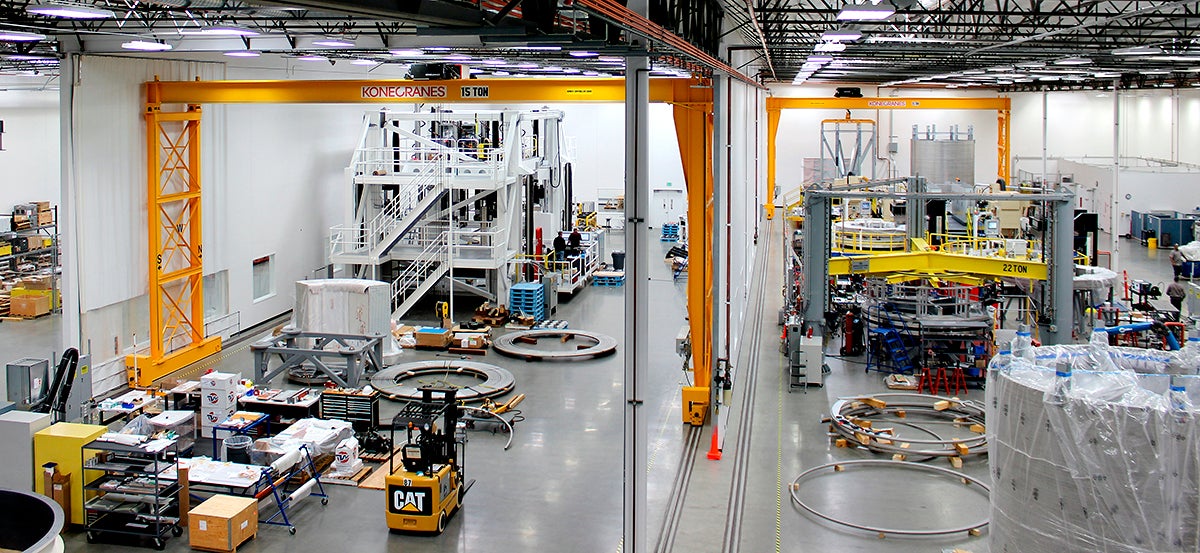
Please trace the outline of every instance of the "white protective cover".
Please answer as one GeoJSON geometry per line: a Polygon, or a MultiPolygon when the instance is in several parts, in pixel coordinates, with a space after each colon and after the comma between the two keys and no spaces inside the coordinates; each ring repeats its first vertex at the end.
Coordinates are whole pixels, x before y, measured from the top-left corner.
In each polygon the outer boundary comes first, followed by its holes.
{"type": "Polygon", "coordinates": [[[385,366],[397,363],[402,351],[391,332],[391,288],[387,283],[361,279],[326,279],[297,281],[292,321],[291,326],[305,332],[319,332],[368,335],[383,334],[383,362],[385,366]]]}
{"type": "Polygon", "coordinates": [[[1013,553],[1110,553],[1195,552],[1200,550],[1200,463],[1200,435],[1194,401],[1200,398],[1200,378],[1195,376],[1200,356],[1200,342],[1191,341],[1178,353],[1106,346],[1100,345],[1035,347],[1033,363],[1004,352],[990,362],[987,386],[989,461],[992,473],[990,551],[1013,553]],[[1172,401],[1166,393],[1173,373],[1192,401],[1172,401]]]}

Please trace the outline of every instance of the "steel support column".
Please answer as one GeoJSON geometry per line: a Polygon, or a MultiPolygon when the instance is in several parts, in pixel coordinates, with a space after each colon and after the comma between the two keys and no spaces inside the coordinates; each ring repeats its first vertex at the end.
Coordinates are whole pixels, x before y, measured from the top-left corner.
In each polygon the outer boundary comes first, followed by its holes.
{"type": "Polygon", "coordinates": [[[147,154],[148,276],[150,315],[150,353],[129,355],[126,359],[129,386],[147,386],[156,380],[220,350],[220,337],[206,338],[204,324],[201,212],[200,106],[192,104],[183,112],[161,112],[161,105],[150,95],[145,114],[147,154]]]}
{"type": "Polygon", "coordinates": [[[1050,261],[1050,278],[1048,285],[1052,286],[1052,303],[1054,310],[1052,324],[1048,325],[1047,332],[1042,341],[1045,344],[1072,344],[1073,316],[1074,312],[1073,308],[1074,248],[1073,244],[1074,230],[1074,195],[1070,194],[1070,199],[1053,203],[1055,225],[1053,229],[1053,255],[1050,261]]]}
{"type": "Polygon", "coordinates": [[[647,423],[643,388],[648,372],[648,270],[649,258],[647,224],[647,210],[649,203],[649,151],[648,120],[649,100],[648,57],[633,56],[626,59],[625,123],[626,141],[625,152],[626,278],[625,299],[626,305],[624,383],[624,455],[623,552],[642,553],[646,551],[647,515],[646,511],[647,423]]]}
{"type": "Polygon", "coordinates": [[[803,314],[805,323],[815,336],[823,336],[823,325],[826,296],[829,292],[827,284],[829,277],[828,259],[830,244],[830,199],[824,195],[806,193],[803,206],[805,214],[803,245],[803,272],[805,276],[803,296],[804,308],[803,314]]]}

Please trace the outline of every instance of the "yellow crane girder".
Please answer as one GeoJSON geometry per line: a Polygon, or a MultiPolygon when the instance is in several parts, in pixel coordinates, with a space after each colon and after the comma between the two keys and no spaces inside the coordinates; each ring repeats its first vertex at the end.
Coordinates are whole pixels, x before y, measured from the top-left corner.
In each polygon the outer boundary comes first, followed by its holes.
{"type": "Polygon", "coordinates": [[[960,281],[964,278],[969,279],[981,277],[1016,278],[1040,280],[1046,280],[1048,276],[1047,266],[1043,263],[1029,260],[965,255],[931,251],[917,251],[915,252],[883,254],[867,256],[831,258],[828,263],[830,276],[835,276],[856,274],[874,276],[909,275],[913,278],[924,278],[960,281]]]}

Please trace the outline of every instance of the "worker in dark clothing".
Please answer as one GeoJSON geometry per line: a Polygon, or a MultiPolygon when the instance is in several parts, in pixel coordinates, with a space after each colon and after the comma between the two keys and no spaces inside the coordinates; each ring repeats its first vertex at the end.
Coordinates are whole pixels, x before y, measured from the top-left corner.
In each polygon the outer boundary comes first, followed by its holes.
{"type": "Polygon", "coordinates": [[[568,244],[570,249],[572,253],[577,254],[580,252],[581,242],[582,237],[578,229],[573,229],[571,233],[568,238],[568,244]]]}
{"type": "Polygon", "coordinates": [[[561,261],[565,259],[567,247],[567,243],[563,236],[563,232],[559,231],[557,236],[553,242],[553,246],[555,254],[555,258],[557,261],[561,261]]]}
{"type": "Polygon", "coordinates": [[[1180,278],[1176,275],[1172,284],[1167,287],[1166,294],[1169,298],[1171,304],[1178,310],[1182,311],[1182,305],[1183,301],[1186,296],[1186,290],[1180,282],[1180,278]]]}

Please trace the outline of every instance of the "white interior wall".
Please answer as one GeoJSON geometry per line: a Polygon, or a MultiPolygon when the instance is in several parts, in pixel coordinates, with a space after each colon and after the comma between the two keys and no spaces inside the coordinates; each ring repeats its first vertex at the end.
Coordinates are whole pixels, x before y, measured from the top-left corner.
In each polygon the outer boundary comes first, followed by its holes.
{"type": "Polygon", "coordinates": [[[25,78],[0,78],[0,119],[4,125],[4,133],[0,137],[4,150],[0,152],[0,171],[5,183],[0,188],[0,211],[7,212],[12,205],[34,201],[48,201],[57,206],[60,198],[59,123],[59,96],[56,79],[23,77],[25,78]]]}
{"type": "Polygon", "coordinates": [[[757,247],[760,232],[768,232],[759,226],[763,212],[761,206],[765,200],[765,156],[759,155],[765,146],[765,93],[734,80],[730,88],[731,124],[729,219],[729,243],[723,243],[721,248],[729,254],[729,272],[730,312],[729,318],[730,360],[736,360],[740,354],[742,332],[745,327],[749,303],[750,286],[755,274],[754,267],[760,252],[757,247]]]}

